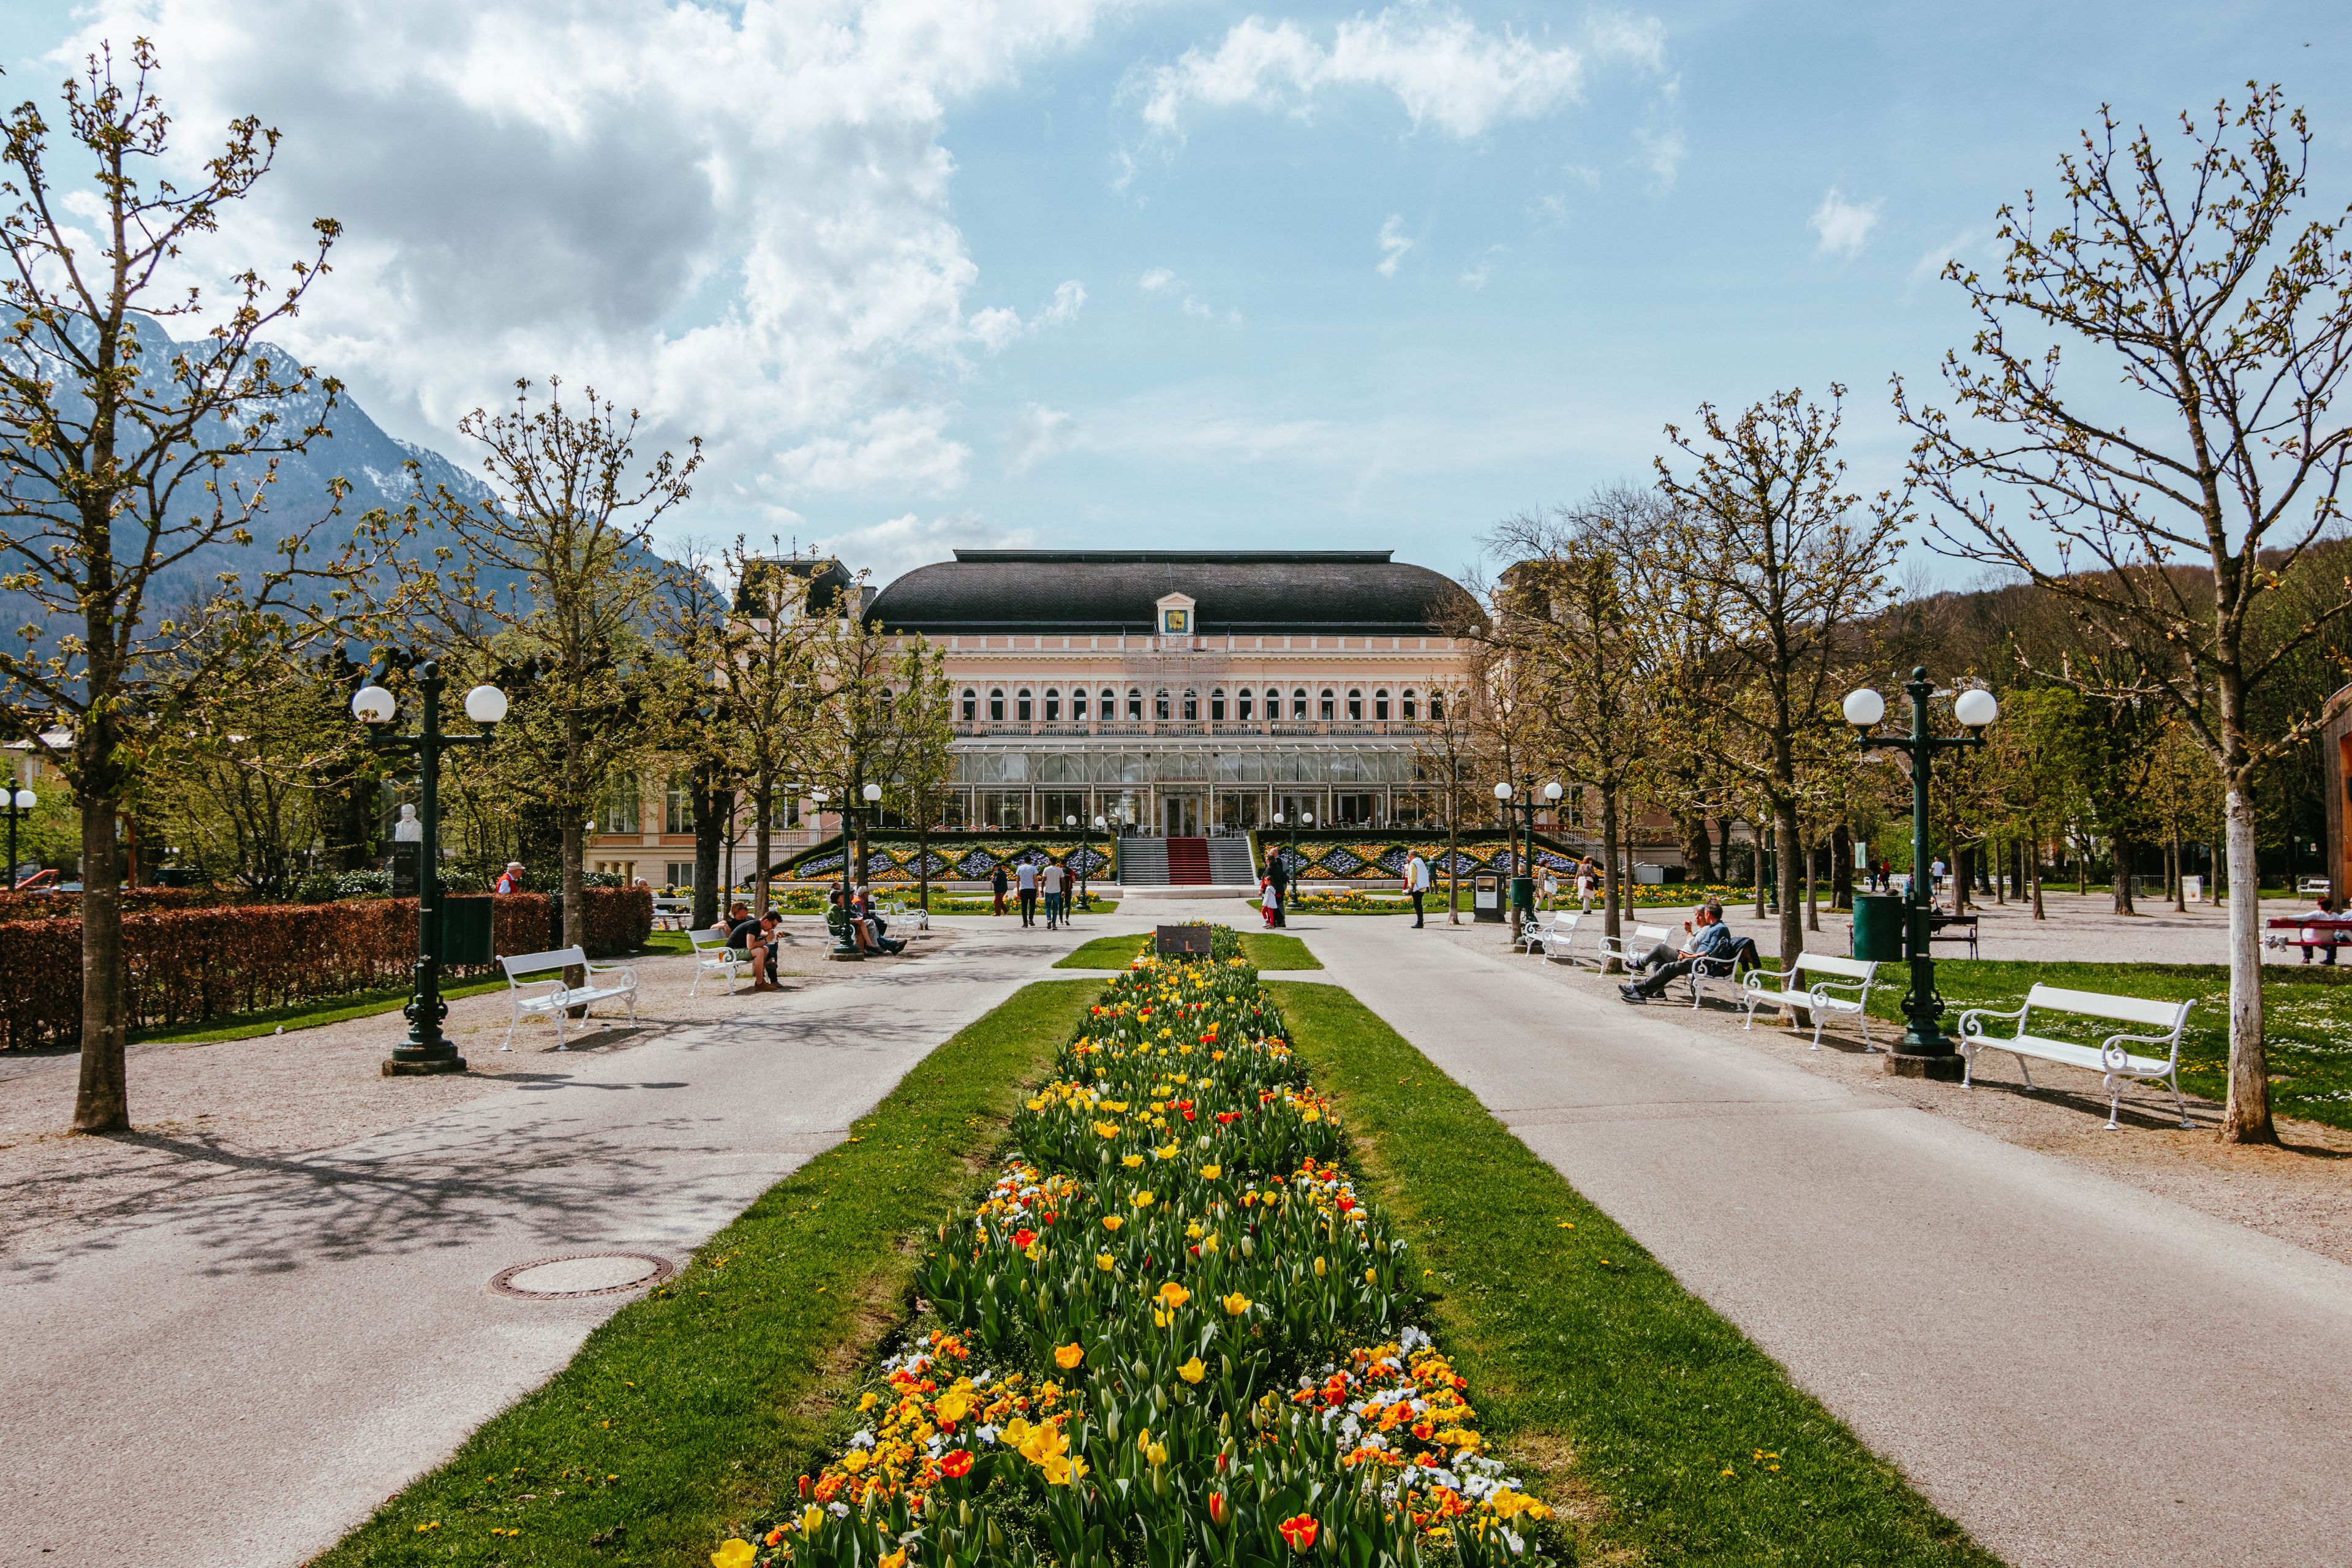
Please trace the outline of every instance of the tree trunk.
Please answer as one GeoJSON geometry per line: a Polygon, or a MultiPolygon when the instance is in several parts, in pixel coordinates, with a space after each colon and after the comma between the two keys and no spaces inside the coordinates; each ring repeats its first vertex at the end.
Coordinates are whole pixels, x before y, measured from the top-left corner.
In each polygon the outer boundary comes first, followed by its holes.
{"type": "Polygon", "coordinates": [[[2010,900],[2008,892],[2014,850],[2013,839],[2002,843],[1993,862],[1994,869],[1991,881],[1997,905],[2006,905],[2010,900]]]}
{"type": "Polygon", "coordinates": [[[2230,784],[2226,792],[2227,861],[2231,895],[2229,905],[2230,1015],[2229,1086],[2221,1134],[2225,1142],[2276,1143],[2268,1083],[2261,976],[2261,917],[2253,801],[2243,782],[2230,784]]]}
{"type": "Polygon", "coordinates": [[[2078,895],[2087,896],[2087,864],[2088,857],[2084,844],[2078,835],[2072,847],[2074,852],[2074,864],[2078,895]]]}
{"type": "MultiPolygon", "coordinates": [[[[1622,891],[1619,861],[1619,842],[1621,830],[1618,793],[1612,788],[1601,791],[1601,831],[1603,848],[1602,894],[1603,898],[1603,933],[1612,939],[1619,937],[1622,929],[1620,912],[1622,891]]],[[[1619,973],[1613,963],[1604,967],[1604,973],[1619,973]]]]}
{"type": "Polygon", "coordinates": [[[1752,869],[1754,880],[1754,917],[1759,923],[1768,917],[1765,874],[1764,830],[1760,822],[1751,821],[1752,847],[1752,869]]]}
{"type": "Polygon", "coordinates": [[[1459,924],[1458,900],[1457,813],[1453,804],[1449,803],[1447,824],[1448,910],[1447,921],[1449,924],[1459,924]]]}
{"type": "Polygon", "coordinates": [[[773,783],[763,781],[753,787],[752,797],[755,820],[753,831],[755,854],[755,896],[752,911],[754,918],[763,916],[770,904],[771,892],[770,869],[772,860],[773,783]]]}
{"type": "Polygon", "coordinates": [[[1842,820],[1833,827],[1831,844],[1832,910],[1850,910],[1853,908],[1853,842],[1848,824],[1842,820]]]}
{"type": "Polygon", "coordinates": [[[694,818],[696,879],[692,923],[697,930],[713,927],[721,916],[720,858],[726,823],[732,807],[732,792],[719,788],[715,768],[706,763],[696,770],[690,799],[694,818]]]}
{"type": "Polygon", "coordinates": [[[1774,804],[1774,838],[1780,852],[1777,858],[1776,879],[1780,908],[1780,955],[1783,969],[1803,950],[1802,914],[1798,904],[1799,891],[1796,853],[1801,841],[1794,799],[1783,799],[1774,804]]]}
{"type": "Polygon", "coordinates": [[[2131,882],[2129,845],[2118,837],[2113,847],[2111,881],[2114,913],[2121,915],[2136,915],[2131,882]]]}
{"type": "Polygon", "coordinates": [[[1687,875],[1692,880],[1704,884],[1716,881],[1711,847],[1705,816],[1696,813],[1677,814],[1676,818],[1687,875]]]}
{"type": "MultiPolygon", "coordinates": [[[[918,847],[917,862],[919,884],[919,906],[925,910],[929,910],[928,831],[929,827],[929,805],[919,800],[917,804],[916,823],[918,847]]],[[[1066,910],[1071,907],[1076,883],[1076,879],[1066,875],[1065,882],[1064,907],[1066,910]]]]}
{"type": "Polygon", "coordinates": [[[2032,919],[2038,921],[2046,920],[2042,889],[2042,842],[2039,837],[2038,825],[2029,823],[2025,864],[2032,919]]]}
{"type": "MultiPolygon", "coordinates": [[[[562,825],[561,866],[562,930],[557,935],[558,947],[584,946],[584,925],[583,858],[586,834],[577,809],[566,808],[562,825]]],[[[566,985],[581,983],[567,973],[566,985]]]]}
{"type": "Polygon", "coordinates": [[[2185,912],[2186,907],[2183,857],[2184,846],[2177,826],[2173,829],[2171,848],[2172,868],[2172,891],[2174,906],[2177,911],[2185,912]]]}
{"type": "Polygon", "coordinates": [[[126,1011],[114,799],[100,796],[82,803],[82,1023],[79,1080],[72,1131],[89,1133],[129,1130],[125,1058],[126,1011]]]}
{"type": "Polygon", "coordinates": [[[1803,847],[1804,879],[1805,929],[1817,932],[1821,930],[1817,893],[1819,846],[1808,842],[1803,847]]]}

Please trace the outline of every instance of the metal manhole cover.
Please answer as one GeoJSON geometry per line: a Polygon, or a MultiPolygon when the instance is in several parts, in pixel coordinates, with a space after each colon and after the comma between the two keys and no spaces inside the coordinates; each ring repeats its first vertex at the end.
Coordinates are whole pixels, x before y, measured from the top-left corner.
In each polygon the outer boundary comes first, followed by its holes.
{"type": "Polygon", "coordinates": [[[609,1252],[562,1257],[513,1266],[496,1275],[489,1288],[498,1294],[529,1300],[574,1299],[622,1292],[661,1282],[676,1272],[673,1263],[649,1253],[609,1252]]]}

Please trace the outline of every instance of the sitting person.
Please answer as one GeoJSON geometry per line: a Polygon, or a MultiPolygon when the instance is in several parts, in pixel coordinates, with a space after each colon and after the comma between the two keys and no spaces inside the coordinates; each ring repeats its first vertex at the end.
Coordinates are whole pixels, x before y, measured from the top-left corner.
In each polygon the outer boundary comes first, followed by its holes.
{"type": "Polygon", "coordinates": [[[840,911],[854,945],[863,953],[896,953],[904,950],[905,941],[889,942],[878,934],[876,929],[877,922],[867,916],[853,904],[845,907],[840,890],[835,889],[830,896],[832,910],[840,911]]]}
{"type": "Polygon", "coordinates": [[[1700,960],[1730,961],[1735,943],[1731,932],[1723,923],[1722,905],[1711,900],[1696,911],[1691,941],[1678,952],[1671,952],[1662,943],[1643,959],[1652,971],[1645,978],[1620,985],[1621,995],[1629,1002],[1643,1002],[1662,994],[1671,981],[1689,974],[1700,960]]]}
{"type": "Polygon", "coordinates": [[[856,909],[859,918],[867,922],[877,942],[887,942],[887,921],[878,912],[869,887],[861,883],[856,889],[856,909]]]}
{"type": "Polygon", "coordinates": [[[730,952],[744,953],[751,966],[754,992],[782,990],[772,978],[772,955],[780,917],[773,909],[759,919],[749,918],[746,906],[738,901],[730,908],[728,945],[730,952]]]}
{"type": "MultiPolygon", "coordinates": [[[[2317,899],[2314,914],[2334,918],[2333,902],[2326,894],[2320,894],[2317,899]]],[[[2323,965],[2334,965],[2336,962],[2336,944],[2331,942],[2320,946],[2323,965]]],[[[2305,964],[2312,963],[2313,945],[2302,945],[2302,962],[2305,964]]],[[[2328,929],[2321,926],[2322,931],[2328,929]]]]}

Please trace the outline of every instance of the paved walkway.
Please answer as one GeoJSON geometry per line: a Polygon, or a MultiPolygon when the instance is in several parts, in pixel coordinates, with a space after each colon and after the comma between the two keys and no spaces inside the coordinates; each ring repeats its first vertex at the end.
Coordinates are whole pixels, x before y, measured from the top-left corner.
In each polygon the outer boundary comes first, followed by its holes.
{"type": "Polygon", "coordinates": [[[777,1180],[839,1139],[918,1060],[1087,937],[1135,927],[1108,916],[1065,935],[974,920],[954,949],[782,1000],[778,1006],[623,1052],[571,1056],[568,1072],[345,1147],[253,1167],[195,1199],[53,1254],[18,1256],[1,1275],[10,1456],[0,1485],[0,1563],[263,1568],[307,1561],[409,1479],[440,1461],[482,1421],[555,1373],[626,1297],[526,1302],[490,1294],[488,1281],[509,1265],[583,1250],[635,1247],[680,1259],[777,1180]]]}
{"type": "Polygon", "coordinates": [[[2014,1565],[2352,1563],[2352,1268],[1674,1023],[1658,1013],[1572,995],[1527,970],[1390,919],[1299,919],[1292,926],[1343,984],[1485,1102],[1536,1151],[1991,1550],[2014,1565]]]}

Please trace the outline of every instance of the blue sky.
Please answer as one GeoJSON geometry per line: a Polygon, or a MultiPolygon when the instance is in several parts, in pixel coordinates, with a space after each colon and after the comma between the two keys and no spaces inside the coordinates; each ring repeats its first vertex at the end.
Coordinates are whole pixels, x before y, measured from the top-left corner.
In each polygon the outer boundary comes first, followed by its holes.
{"type": "Polygon", "coordinates": [[[2321,8],[2253,5],[1695,6],[1625,11],[1534,5],[1130,5],[1080,0],[822,0],[722,8],[416,4],[383,21],[277,0],[184,0],[84,11],[8,0],[10,98],[48,89],[68,38],[155,33],[190,127],[250,109],[289,131],[287,171],[224,250],[287,257],[301,218],[331,210],[350,226],[346,260],[294,335],[397,434],[463,456],[449,426],[518,374],[562,369],[646,408],[657,437],[708,436],[713,461],[676,534],[824,539],[884,577],[957,544],[1377,547],[1454,573],[1499,516],[1647,474],[1665,422],[1790,386],[1849,385],[1847,442],[1860,489],[1890,481],[1906,446],[1887,413],[1887,377],[1924,378],[1969,328],[1937,258],[1984,259],[1995,207],[2036,184],[2104,100],[2127,119],[2158,119],[2272,79],[2313,112],[2319,203],[2352,192],[2347,27],[2321,8]]]}

